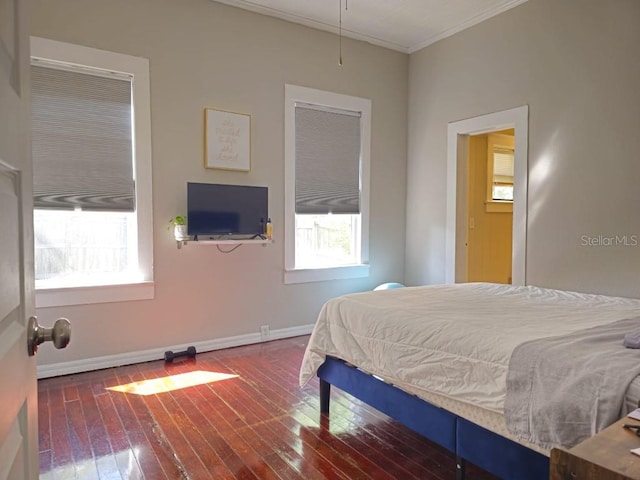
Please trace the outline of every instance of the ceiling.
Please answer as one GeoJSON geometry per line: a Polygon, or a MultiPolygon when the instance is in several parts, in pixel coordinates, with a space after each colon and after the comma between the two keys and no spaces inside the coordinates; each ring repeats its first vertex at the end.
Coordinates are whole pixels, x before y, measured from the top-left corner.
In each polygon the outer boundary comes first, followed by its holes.
{"type": "Polygon", "coordinates": [[[528,0],[214,0],[220,3],[283,19],[292,22],[339,34],[340,13],[342,15],[342,35],[406,53],[412,53],[443,38],[447,37],[527,1],[528,0]]]}

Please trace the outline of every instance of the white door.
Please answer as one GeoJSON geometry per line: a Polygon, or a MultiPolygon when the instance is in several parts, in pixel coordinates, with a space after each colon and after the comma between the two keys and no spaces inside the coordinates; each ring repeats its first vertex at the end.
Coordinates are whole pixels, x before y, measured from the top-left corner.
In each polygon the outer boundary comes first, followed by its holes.
{"type": "Polygon", "coordinates": [[[26,0],[0,0],[0,226],[0,326],[0,479],[38,479],[37,397],[35,357],[29,357],[27,350],[27,319],[34,313],[31,192],[29,94],[28,90],[29,60],[29,44],[25,14],[26,0]]]}
{"type": "MultiPolygon", "coordinates": [[[[0,480],[35,480],[39,477],[36,368],[35,357],[29,355],[27,346],[28,320],[34,313],[33,235],[32,218],[32,178],[30,153],[29,40],[26,14],[27,0],[0,0],[0,480]]],[[[68,325],[61,325],[65,339],[61,339],[57,331],[58,346],[68,341],[68,325]]],[[[46,339],[53,333],[40,329],[35,331],[36,336],[46,339]]]]}

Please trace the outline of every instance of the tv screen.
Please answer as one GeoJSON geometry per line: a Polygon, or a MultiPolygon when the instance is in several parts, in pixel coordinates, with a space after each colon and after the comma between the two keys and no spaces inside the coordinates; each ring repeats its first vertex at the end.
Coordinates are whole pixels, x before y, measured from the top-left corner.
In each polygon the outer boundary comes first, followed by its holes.
{"type": "Polygon", "coordinates": [[[203,235],[256,235],[264,233],[264,227],[268,218],[268,187],[263,187],[197,183],[188,182],[187,187],[187,222],[188,234],[194,236],[203,235]]]}

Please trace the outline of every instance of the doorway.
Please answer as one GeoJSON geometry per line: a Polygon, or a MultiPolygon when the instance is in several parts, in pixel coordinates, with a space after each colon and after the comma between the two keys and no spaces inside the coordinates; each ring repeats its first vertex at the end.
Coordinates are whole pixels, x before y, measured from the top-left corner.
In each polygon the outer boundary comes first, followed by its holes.
{"type": "Polygon", "coordinates": [[[511,232],[512,237],[511,260],[511,283],[515,285],[526,285],[527,190],[528,178],[527,158],[528,154],[528,105],[454,122],[448,123],[447,172],[447,208],[445,258],[445,282],[450,283],[467,281],[468,192],[466,187],[469,174],[467,164],[469,145],[469,137],[494,132],[513,129],[514,137],[513,214],[511,232]]]}
{"type": "Polygon", "coordinates": [[[476,282],[487,282],[507,284],[512,283],[512,245],[514,146],[514,128],[490,133],[468,136],[467,161],[467,181],[466,185],[467,195],[466,234],[464,242],[466,249],[466,271],[455,281],[476,282]]]}

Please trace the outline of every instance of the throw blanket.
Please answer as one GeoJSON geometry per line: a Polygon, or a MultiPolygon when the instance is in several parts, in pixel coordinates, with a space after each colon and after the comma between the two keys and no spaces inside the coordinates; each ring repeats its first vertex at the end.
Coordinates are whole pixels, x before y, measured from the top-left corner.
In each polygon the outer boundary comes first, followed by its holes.
{"type": "Polygon", "coordinates": [[[625,334],[640,329],[640,316],[560,336],[530,341],[517,346],[510,359],[507,377],[507,389],[505,403],[505,419],[507,427],[512,434],[546,448],[551,448],[558,445],[568,448],[586,439],[617,420],[628,412],[623,411],[625,393],[633,379],[640,374],[640,351],[624,348],[623,341],[625,334]]]}

